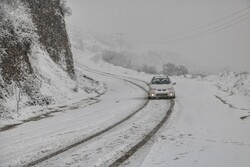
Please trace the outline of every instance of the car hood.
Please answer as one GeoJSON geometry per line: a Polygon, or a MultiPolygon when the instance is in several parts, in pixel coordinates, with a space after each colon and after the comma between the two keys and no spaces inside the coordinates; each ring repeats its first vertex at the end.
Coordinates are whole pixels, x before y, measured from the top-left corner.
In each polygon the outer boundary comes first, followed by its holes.
{"type": "Polygon", "coordinates": [[[160,85],[154,84],[150,84],[149,87],[153,89],[164,89],[173,88],[173,85],[171,84],[158,84],[160,85]]]}

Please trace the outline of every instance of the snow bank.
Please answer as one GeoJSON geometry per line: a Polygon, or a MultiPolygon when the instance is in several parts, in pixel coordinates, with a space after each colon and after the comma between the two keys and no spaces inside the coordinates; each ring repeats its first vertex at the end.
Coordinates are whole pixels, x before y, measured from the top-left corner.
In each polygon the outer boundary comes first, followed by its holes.
{"type": "Polygon", "coordinates": [[[250,74],[248,73],[241,73],[237,74],[233,72],[223,72],[218,75],[214,75],[208,76],[204,79],[206,79],[213,82],[216,82],[216,86],[221,90],[227,93],[229,94],[227,95],[233,95],[238,94],[246,96],[250,96],[250,74]]]}
{"type": "Polygon", "coordinates": [[[231,108],[243,110],[248,111],[250,111],[250,74],[246,72],[241,73],[227,72],[223,72],[217,75],[211,75],[200,77],[202,76],[195,76],[191,75],[181,76],[180,78],[190,79],[200,81],[207,81],[216,87],[217,91],[215,93],[214,91],[214,96],[223,103],[231,108]]]}

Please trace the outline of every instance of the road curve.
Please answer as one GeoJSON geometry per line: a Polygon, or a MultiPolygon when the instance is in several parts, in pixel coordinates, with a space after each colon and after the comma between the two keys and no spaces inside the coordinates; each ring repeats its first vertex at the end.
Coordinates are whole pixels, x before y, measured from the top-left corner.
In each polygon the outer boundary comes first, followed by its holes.
{"type": "MultiPolygon", "coordinates": [[[[139,149],[148,142],[163,125],[167,120],[172,112],[174,105],[174,100],[155,100],[150,102],[150,104],[144,107],[132,118],[128,120],[119,126],[101,135],[103,137],[100,137],[79,145],[73,149],[68,150],[65,152],[37,165],[42,167],[49,166],[66,166],[70,164],[70,166],[118,166],[121,164],[131,156],[139,149]]],[[[86,70],[104,75],[110,76],[111,74],[98,71],[87,68],[84,69],[86,70]]],[[[131,78],[126,78],[126,80],[132,83],[131,78]]],[[[120,78],[122,76],[115,76],[120,78]]],[[[143,83],[145,82],[139,81],[139,82],[143,83]]],[[[124,76],[122,79],[124,80],[124,76]]]]}
{"type": "MultiPolygon", "coordinates": [[[[83,109],[79,109],[68,112],[56,114],[52,117],[37,121],[29,122],[7,131],[0,132],[0,138],[1,142],[0,147],[1,151],[0,156],[1,161],[0,166],[31,166],[50,158],[78,145],[90,140],[108,131],[129,119],[133,116],[148,104],[148,100],[146,98],[145,88],[137,83],[116,77],[117,76],[103,76],[102,78],[106,83],[109,90],[100,98],[100,102],[98,104],[87,107],[83,109]],[[119,106],[127,106],[126,113],[124,109],[120,109],[119,106]],[[110,117],[109,114],[111,115],[114,117],[110,117]],[[101,122],[95,122],[99,120],[101,122]]],[[[91,71],[91,76],[94,74],[91,71]]]]}

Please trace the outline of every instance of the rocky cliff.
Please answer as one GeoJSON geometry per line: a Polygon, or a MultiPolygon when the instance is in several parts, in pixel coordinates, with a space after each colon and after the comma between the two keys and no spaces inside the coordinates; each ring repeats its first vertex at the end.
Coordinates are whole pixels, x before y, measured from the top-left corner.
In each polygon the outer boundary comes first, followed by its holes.
{"type": "Polygon", "coordinates": [[[33,22],[37,28],[37,33],[39,37],[39,40],[42,45],[49,54],[53,61],[57,63],[73,78],[74,78],[74,69],[73,60],[67,33],[66,30],[64,18],[64,14],[63,10],[62,1],[58,0],[24,0],[30,9],[30,13],[32,14],[32,18],[33,22]]]}
{"type": "Polygon", "coordinates": [[[56,101],[53,97],[53,93],[59,92],[63,93],[69,91],[77,91],[75,79],[76,74],[75,73],[72,54],[65,26],[64,15],[65,15],[61,0],[1,0],[0,3],[0,108],[1,112],[6,108],[6,104],[11,102],[16,97],[16,89],[20,89],[24,101],[23,105],[34,104],[52,103],[56,101]],[[59,84],[63,85],[60,90],[55,86],[59,84]]]}

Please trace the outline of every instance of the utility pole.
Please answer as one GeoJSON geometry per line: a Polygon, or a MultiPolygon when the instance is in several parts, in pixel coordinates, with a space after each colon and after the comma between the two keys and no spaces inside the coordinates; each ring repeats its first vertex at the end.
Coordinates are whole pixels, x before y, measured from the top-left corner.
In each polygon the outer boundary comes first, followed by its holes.
{"type": "Polygon", "coordinates": [[[120,32],[122,33],[117,33],[115,34],[120,36],[120,54],[122,50],[123,40],[123,36],[127,34],[125,33],[124,33],[120,32]]]}

